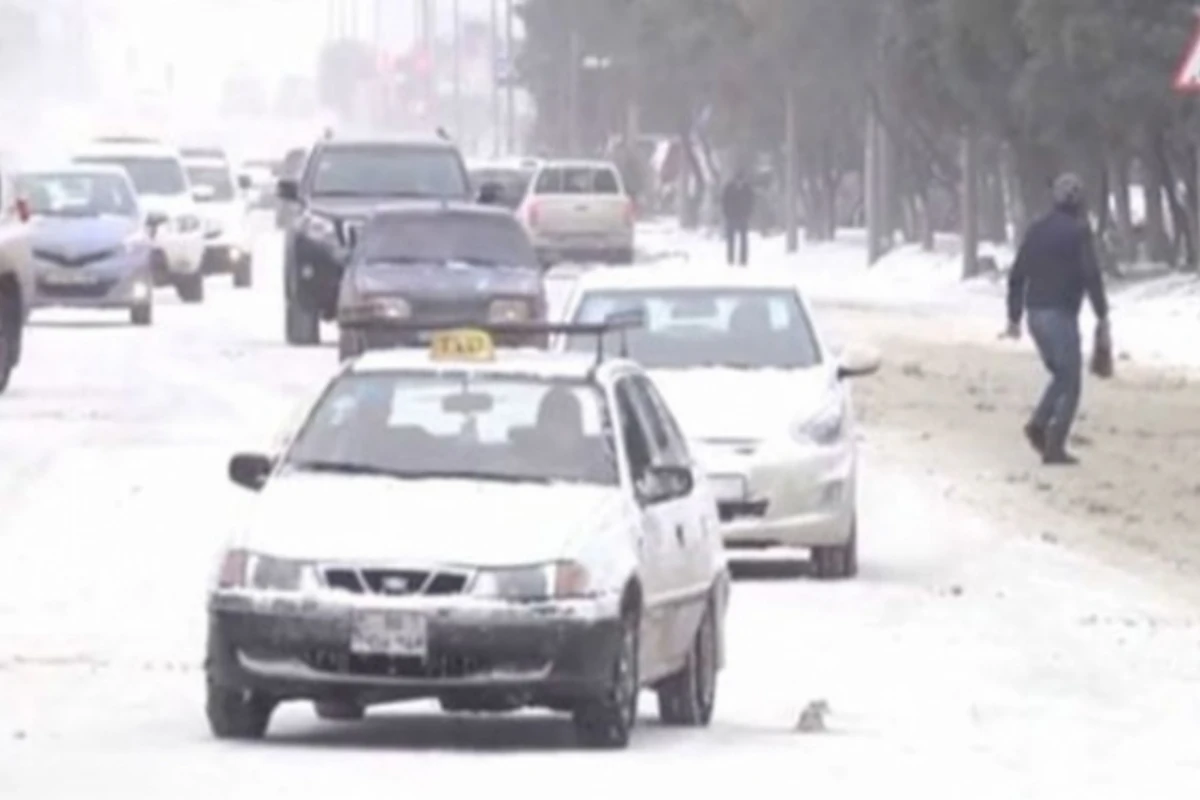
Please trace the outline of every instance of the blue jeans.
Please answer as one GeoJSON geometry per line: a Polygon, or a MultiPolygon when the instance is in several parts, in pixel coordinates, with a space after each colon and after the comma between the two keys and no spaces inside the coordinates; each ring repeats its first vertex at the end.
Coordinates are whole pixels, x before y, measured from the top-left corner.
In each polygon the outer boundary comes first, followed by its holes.
{"type": "Polygon", "coordinates": [[[1051,380],[1033,414],[1031,424],[1046,431],[1049,446],[1060,448],[1065,444],[1079,407],[1082,385],[1083,360],[1078,316],[1068,311],[1056,309],[1030,309],[1028,315],[1028,327],[1044,364],[1051,375],[1051,380]]]}

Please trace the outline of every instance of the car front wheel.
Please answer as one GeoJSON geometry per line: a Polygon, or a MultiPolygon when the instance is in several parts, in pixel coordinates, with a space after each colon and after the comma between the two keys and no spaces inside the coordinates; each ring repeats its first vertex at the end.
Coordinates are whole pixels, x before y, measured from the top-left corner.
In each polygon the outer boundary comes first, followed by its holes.
{"type": "Polygon", "coordinates": [[[233,270],[233,284],[235,288],[250,288],[253,283],[253,266],[252,257],[245,255],[240,258],[234,265],[233,270]]]}
{"type": "Polygon", "coordinates": [[[153,309],[152,305],[148,303],[133,306],[130,310],[130,321],[132,325],[141,327],[151,325],[153,320],[153,309]]]}
{"type": "Polygon", "coordinates": [[[850,532],[847,542],[842,545],[813,548],[813,559],[815,575],[818,579],[827,580],[836,580],[854,578],[858,573],[857,530],[857,519],[851,522],[850,532]]]}
{"type": "Polygon", "coordinates": [[[18,349],[20,344],[20,327],[22,323],[18,311],[17,304],[0,288],[0,393],[6,389],[17,360],[18,349]]]}
{"type": "Polygon", "coordinates": [[[184,303],[193,304],[202,303],[205,296],[204,275],[199,272],[179,276],[175,279],[176,291],[179,297],[184,303]]]}
{"type": "Polygon", "coordinates": [[[211,731],[219,739],[252,740],[262,739],[265,735],[276,704],[274,700],[254,691],[219,686],[210,681],[207,685],[206,711],[211,731]]]}
{"type": "Polygon", "coordinates": [[[575,709],[573,719],[577,737],[582,745],[595,748],[618,749],[627,747],[632,730],[636,722],[638,697],[640,687],[638,670],[640,617],[636,612],[629,611],[622,618],[620,646],[614,660],[609,684],[599,696],[589,699],[575,709]]]}

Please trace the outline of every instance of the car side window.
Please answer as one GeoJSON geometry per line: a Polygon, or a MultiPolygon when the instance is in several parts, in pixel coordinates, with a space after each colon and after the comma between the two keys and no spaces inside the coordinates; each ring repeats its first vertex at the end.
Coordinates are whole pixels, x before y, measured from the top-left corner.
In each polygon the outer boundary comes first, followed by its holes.
{"type": "Polygon", "coordinates": [[[638,376],[630,379],[630,388],[632,399],[638,409],[644,425],[650,437],[651,455],[654,463],[672,466],[687,466],[686,451],[679,448],[655,402],[653,396],[647,391],[649,384],[644,376],[638,376]]]}
{"type": "Polygon", "coordinates": [[[653,406],[666,436],[666,449],[670,454],[670,463],[682,466],[690,465],[691,457],[686,438],[662,396],[652,382],[646,376],[641,376],[636,379],[639,388],[653,406]]]}
{"type": "Polygon", "coordinates": [[[620,418],[621,434],[624,444],[632,481],[636,488],[644,485],[652,463],[652,446],[643,425],[634,400],[630,391],[630,384],[628,378],[618,382],[614,390],[620,418]]]}

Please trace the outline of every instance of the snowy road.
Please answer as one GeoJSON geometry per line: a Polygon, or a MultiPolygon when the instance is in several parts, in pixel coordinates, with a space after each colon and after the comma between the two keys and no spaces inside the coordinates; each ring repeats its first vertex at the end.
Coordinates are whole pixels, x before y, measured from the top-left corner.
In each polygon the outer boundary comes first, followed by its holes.
{"type": "MultiPolygon", "coordinates": [[[[469,798],[536,781],[569,796],[650,796],[646,790],[754,790],[759,797],[919,795],[923,797],[1193,797],[1200,780],[1200,618],[1166,573],[1145,565],[1118,569],[1083,536],[1047,536],[1055,509],[1036,501],[1038,476],[1026,495],[978,470],[963,478],[972,439],[961,431],[940,438],[938,406],[920,401],[939,387],[889,390],[863,389],[866,420],[862,577],[840,586],[801,580],[746,580],[736,584],[730,616],[730,667],[722,678],[716,719],[710,731],[679,731],[656,727],[649,696],[630,752],[575,752],[569,722],[537,715],[490,719],[444,717],[421,705],[376,711],[362,725],[323,724],[304,706],[283,708],[263,745],[213,742],[202,714],[203,595],[214,551],[249,499],[224,480],[230,452],[258,448],[335,364],[334,349],[297,350],[283,346],[277,241],[267,235],[258,245],[258,287],[242,293],[215,279],[206,305],[188,308],[161,294],[155,328],[139,331],[105,315],[55,313],[42,316],[30,332],[26,362],[0,406],[0,798],[238,798],[362,796],[414,792],[469,798]],[[818,697],[831,705],[828,734],[806,736],[792,730],[800,709],[818,697]]],[[[868,312],[829,310],[830,325],[845,330],[872,330],[868,312]]]]}

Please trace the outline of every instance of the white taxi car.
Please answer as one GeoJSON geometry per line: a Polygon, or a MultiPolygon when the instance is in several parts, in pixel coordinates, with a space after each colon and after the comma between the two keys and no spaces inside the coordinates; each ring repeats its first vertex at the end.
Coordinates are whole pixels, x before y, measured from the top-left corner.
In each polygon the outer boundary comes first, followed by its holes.
{"type": "Polygon", "coordinates": [[[261,738],[278,703],[310,699],[322,718],[358,719],[369,705],[437,697],[445,710],[496,712],[531,706],[571,713],[581,744],[623,748],[635,723],[640,688],[657,690],[661,719],[675,725],[706,726],[713,712],[729,586],[715,503],[704,482],[695,479],[687,446],[651,381],[630,361],[544,351],[493,349],[489,331],[441,331],[428,350],[375,351],[348,363],[330,382],[295,432],[275,455],[238,455],[229,464],[233,482],[261,493],[256,512],[223,552],[208,602],[207,717],[216,737],[261,738]]]}
{"type": "Polygon", "coordinates": [[[174,286],[183,302],[198,303],[204,300],[204,283],[201,268],[205,245],[203,223],[179,151],[169,145],[151,140],[118,137],[97,140],[76,155],[73,161],[84,164],[108,164],[124,168],[132,180],[152,234],[159,258],[155,263],[156,283],[174,286]]]}
{"type": "MultiPolygon", "coordinates": [[[[792,547],[810,549],[816,576],[827,579],[851,577],[857,573],[856,454],[854,411],[846,379],[876,372],[879,358],[865,351],[832,356],[815,327],[793,273],[689,266],[596,270],[581,276],[564,313],[569,322],[584,323],[616,313],[643,314],[646,326],[628,333],[629,355],[646,368],[682,422],[684,432],[695,447],[718,500],[726,546],[748,548],[792,547]]],[[[559,342],[559,348],[586,349],[587,343],[573,336],[559,342]]]]}
{"type": "Polygon", "coordinates": [[[236,288],[250,288],[253,278],[252,247],[248,221],[248,208],[242,184],[249,185],[247,181],[236,179],[229,163],[225,158],[211,155],[187,155],[185,150],[184,163],[203,222],[205,245],[201,266],[203,275],[231,274],[236,288]]]}

